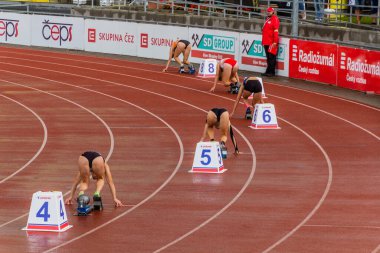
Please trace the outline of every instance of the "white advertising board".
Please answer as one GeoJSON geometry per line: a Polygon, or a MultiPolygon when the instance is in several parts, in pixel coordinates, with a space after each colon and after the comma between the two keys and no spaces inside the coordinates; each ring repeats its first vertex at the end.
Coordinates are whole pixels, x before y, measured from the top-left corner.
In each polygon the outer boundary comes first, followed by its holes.
{"type": "Polygon", "coordinates": [[[137,54],[137,24],[135,23],[120,22],[116,21],[95,20],[85,19],[85,34],[84,43],[86,51],[117,54],[136,56],[137,54]]]}
{"type": "Polygon", "coordinates": [[[84,18],[66,17],[48,16],[40,15],[33,15],[31,20],[32,32],[32,45],[36,46],[40,46],[58,48],[62,48],[84,50],[84,18]]]}
{"type": "MultiPolygon", "coordinates": [[[[262,44],[262,36],[257,34],[252,34],[240,33],[239,54],[239,59],[240,69],[263,73],[265,72],[267,64],[266,61],[266,57],[264,48],[262,44]]],[[[289,38],[280,38],[278,54],[277,55],[277,59],[276,74],[282,76],[289,76],[289,38]]]]}
{"type": "MultiPolygon", "coordinates": [[[[172,42],[178,38],[184,40],[188,40],[188,28],[182,27],[160,25],[142,24],[138,24],[138,37],[137,56],[141,57],[159,59],[163,59],[167,60],[169,57],[169,53],[170,47],[172,42]]],[[[192,61],[190,58],[190,62],[192,61]]]]}
{"type": "Polygon", "coordinates": [[[229,58],[238,59],[238,52],[239,34],[235,32],[213,30],[205,29],[193,28],[189,28],[189,36],[192,47],[191,55],[193,62],[197,63],[201,63],[205,59],[213,59],[220,60],[224,58],[229,58]]]}
{"type": "Polygon", "coordinates": [[[0,12],[0,43],[18,44],[23,45],[31,45],[31,16],[24,14],[8,13],[0,12]]]}

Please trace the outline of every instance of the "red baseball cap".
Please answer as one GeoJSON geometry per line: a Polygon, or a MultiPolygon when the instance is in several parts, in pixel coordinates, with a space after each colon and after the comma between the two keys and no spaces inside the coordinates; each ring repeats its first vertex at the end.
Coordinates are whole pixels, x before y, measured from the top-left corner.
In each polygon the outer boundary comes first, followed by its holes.
{"type": "Polygon", "coordinates": [[[268,14],[270,12],[274,12],[275,11],[274,8],[270,7],[268,8],[267,9],[268,14]]]}

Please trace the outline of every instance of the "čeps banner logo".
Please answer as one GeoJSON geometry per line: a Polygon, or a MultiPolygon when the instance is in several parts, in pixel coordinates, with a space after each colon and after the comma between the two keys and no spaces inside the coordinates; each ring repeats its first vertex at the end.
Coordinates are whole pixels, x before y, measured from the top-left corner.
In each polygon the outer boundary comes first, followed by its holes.
{"type": "Polygon", "coordinates": [[[67,23],[57,23],[51,22],[48,20],[44,20],[42,29],[42,35],[44,39],[48,41],[50,40],[59,41],[59,45],[61,46],[63,42],[71,42],[73,37],[72,34],[73,24],[67,23]]]}
{"type": "Polygon", "coordinates": [[[201,58],[206,58],[217,59],[219,60],[225,58],[235,58],[235,53],[236,39],[235,37],[218,35],[205,33],[201,35],[197,33],[192,33],[191,37],[193,50],[191,52],[192,57],[201,58]]]}
{"type": "Polygon", "coordinates": [[[18,37],[18,30],[19,20],[7,19],[0,19],[0,37],[5,37],[5,41],[8,41],[8,38],[17,37],[18,37]]]}

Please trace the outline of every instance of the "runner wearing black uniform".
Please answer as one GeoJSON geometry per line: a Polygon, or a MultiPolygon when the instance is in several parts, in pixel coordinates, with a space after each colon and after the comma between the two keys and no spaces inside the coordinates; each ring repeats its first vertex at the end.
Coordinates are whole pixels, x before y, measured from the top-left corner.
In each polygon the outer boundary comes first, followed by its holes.
{"type": "Polygon", "coordinates": [[[233,143],[235,151],[233,153],[238,154],[239,152],[232,128],[229,118],[229,114],[227,110],[223,108],[212,108],[207,114],[207,116],[203,134],[200,141],[203,142],[207,135],[211,141],[214,141],[214,126],[216,129],[220,129],[221,133],[220,141],[220,145],[222,150],[222,154],[227,152],[226,146],[227,136],[228,132],[230,132],[231,139],[233,143]]]}
{"type": "Polygon", "coordinates": [[[264,103],[262,96],[262,86],[258,78],[254,77],[250,77],[248,78],[246,77],[243,82],[243,84],[239,89],[239,90],[234,106],[230,115],[230,119],[232,117],[240,100],[241,97],[243,97],[243,101],[245,105],[247,108],[246,114],[248,114],[248,111],[252,111],[257,103],[264,103]],[[253,94],[253,98],[250,106],[248,99],[251,94],[253,94]],[[252,106],[252,110],[251,109],[252,106]]]}
{"type": "Polygon", "coordinates": [[[195,70],[192,64],[191,65],[188,59],[190,54],[191,48],[190,42],[186,40],[180,40],[178,39],[172,43],[171,48],[170,46],[169,57],[166,66],[163,70],[163,72],[166,72],[169,66],[172,59],[174,58],[176,62],[180,65],[180,69],[179,72],[181,73],[185,73],[184,66],[185,63],[188,67],[189,71],[191,74],[195,73],[195,70]],[[183,54],[183,58],[182,63],[179,58],[180,54],[183,54]]]}
{"type": "Polygon", "coordinates": [[[122,202],[116,198],[116,190],[111,173],[109,165],[101,155],[100,153],[93,151],[86,151],[79,157],[78,162],[79,171],[76,176],[73,184],[71,189],[70,196],[65,200],[65,204],[72,204],[75,193],[79,184],[79,191],[78,198],[83,195],[88,188],[90,178],[96,180],[96,190],[93,197],[94,203],[94,209],[98,208],[101,209],[103,208],[100,195],[102,189],[104,185],[104,181],[106,180],[108,184],[116,207],[123,206],[122,202]]]}

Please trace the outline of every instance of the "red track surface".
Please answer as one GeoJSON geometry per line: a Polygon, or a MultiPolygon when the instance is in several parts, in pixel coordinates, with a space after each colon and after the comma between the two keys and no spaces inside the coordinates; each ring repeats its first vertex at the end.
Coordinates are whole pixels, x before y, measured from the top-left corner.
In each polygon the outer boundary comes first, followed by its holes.
{"type": "MultiPolygon", "coordinates": [[[[234,96],[225,93],[220,86],[215,94],[207,92],[211,85],[210,81],[174,74],[161,73],[162,66],[102,58],[27,49],[0,47],[0,117],[1,123],[0,162],[0,252],[276,252],[375,252],[380,244],[380,189],[380,110],[345,100],[265,82],[265,89],[269,102],[275,104],[281,130],[251,130],[241,110],[232,121],[237,130],[235,134],[242,154],[238,157],[230,156],[224,163],[228,171],[223,174],[192,174],[187,172],[191,168],[196,144],[201,137],[206,111],[213,107],[232,108],[234,96]],[[32,194],[39,190],[46,191],[57,190],[67,194],[77,169],[76,162],[80,153],[86,150],[101,151],[109,160],[120,199],[129,206],[117,209],[113,208],[108,188],[104,188],[105,211],[86,217],[74,217],[74,207],[67,206],[69,221],[74,227],[63,233],[38,232],[30,233],[21,230],[26,224],[32,194]]],[[[232,145],[230,141],[228,145],[231,153],[232,145]]]]}

